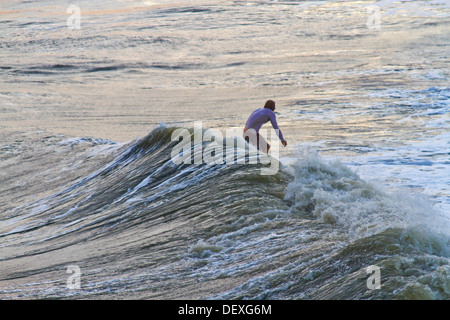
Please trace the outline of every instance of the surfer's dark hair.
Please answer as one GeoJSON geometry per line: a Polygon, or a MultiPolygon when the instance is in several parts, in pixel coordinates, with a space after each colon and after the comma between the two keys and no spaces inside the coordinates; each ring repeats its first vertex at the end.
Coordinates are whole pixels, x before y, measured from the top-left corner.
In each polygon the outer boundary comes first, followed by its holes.
{"type": "Polygon", "coordinates": [[[264,106],[264,108],[268,108],[272,110],[276,109],[275,108],[275,102],[272,100],[267,100],[264,106]]]}

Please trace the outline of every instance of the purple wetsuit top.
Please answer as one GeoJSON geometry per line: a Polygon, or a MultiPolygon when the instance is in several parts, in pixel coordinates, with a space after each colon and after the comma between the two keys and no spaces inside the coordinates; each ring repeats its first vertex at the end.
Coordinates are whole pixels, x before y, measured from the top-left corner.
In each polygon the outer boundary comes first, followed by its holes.
{"type": "Polygon", "coordinates": [[[259,108],[252,113],[248,119],[245,126],[248,129],[253,129],[257,132],[259,132],[259,130],[264,123],[266,123],[270,120],[273,127],[276,131],[279,138],[282,142],[284,140],[283,137],[282,133],[278,126],[276,119],[275,113],[271,110],[267,108],[259,108]]]}

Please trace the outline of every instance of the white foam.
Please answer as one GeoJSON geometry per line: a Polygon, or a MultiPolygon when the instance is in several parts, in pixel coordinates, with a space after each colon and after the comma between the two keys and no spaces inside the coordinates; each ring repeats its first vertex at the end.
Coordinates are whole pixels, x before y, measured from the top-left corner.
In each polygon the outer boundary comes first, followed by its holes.
{"type": "Polygon", "coordinates": [[[359,173],[365,178],[374,177],[384,181],[392,187],[399,188],[407,188],[412,192],[414,191],[430,197],[430,200],[434,201],[438,210],[446,214],[450,217],[450,182],[450,163],[449,159],[450,149],[450,132],[446,132],[430,138],[398,148],[385,150],[381,149],[377,152],[352,158],[345,162],[350,165],[356,166],[359,173]]]}
{"type": "Polygon", "coordinates": [[[336,160],[326,161],[313,153],[309,153],[300,156],[297,162],[292,165],[295,180],[289,184],[286,193],[286,199],[294,203],[292,212],[309,213],[327,223],[334,224],[346,229],[350,237],[359,238],[378,233],[389,228],[406,228],[419,226],[436,227],[436,213],[431,204],[426,198],[415,195],[411,195],[407,192],[389,190],[383,185],[372,183],[362,179],[348,167],[336,160]]]}

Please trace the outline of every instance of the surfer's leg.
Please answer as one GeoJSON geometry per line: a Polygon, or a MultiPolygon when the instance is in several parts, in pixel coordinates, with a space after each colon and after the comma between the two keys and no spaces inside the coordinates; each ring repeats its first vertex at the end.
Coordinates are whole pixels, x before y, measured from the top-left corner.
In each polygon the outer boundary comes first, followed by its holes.
{"type": "Polygon", "coordinates": [[[254,129],[250,129],[245,131],[244,130],[243,136],[245,140],[248,143],[254,145],[256,148],[258,144],[258,142],[257,144],[258,138],[258,134],[254,129]]]}
{"type": "Polygon", "coordinates": [[[257,134],[257,146],[258,150],[265,152],[267,154],[269,152],[270,146],[265,139],[265,138],[258,133],[257,134]]]}

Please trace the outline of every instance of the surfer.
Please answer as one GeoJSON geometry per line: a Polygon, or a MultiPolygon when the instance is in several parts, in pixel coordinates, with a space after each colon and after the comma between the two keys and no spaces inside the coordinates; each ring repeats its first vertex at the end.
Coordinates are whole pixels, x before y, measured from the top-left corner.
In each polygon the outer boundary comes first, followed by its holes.
{"type": "Polygon", "coordinates": [[[253,112],[248,119],[244,128],[244,139],[248,142],[256,143],[257,149],[269,153],[270,146],[264,138],[258,133],[262,125],[270,120],[272,126],[275,130],[284,147],[286,147],[287,143],[284,139],[281,131],[278,126],[276,119],[276,116],[274,112],[275,108],[275,102],[272,100],[267,100],[263,108],[258,109],[253,112]]]}

